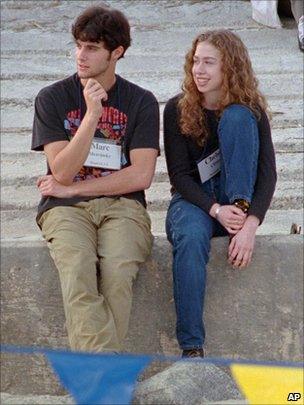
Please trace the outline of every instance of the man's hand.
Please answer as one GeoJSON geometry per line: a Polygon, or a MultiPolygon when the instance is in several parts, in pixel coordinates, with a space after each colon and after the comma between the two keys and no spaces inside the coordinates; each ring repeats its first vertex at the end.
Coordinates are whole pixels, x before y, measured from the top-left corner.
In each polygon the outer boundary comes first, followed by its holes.
{"type": "Polygon", "coordinates": [[[65,186],[56,181],[54,177],[51,175],[46,175],[38,178],[37,182],[37,186],[42,196],[46,197],[47,196],[51,196],[59,198],[68,198],[73,197],[73,193],[72,192],[73,190],[71,186],[65,186]]]}
{"type": "Polygon", "coordinates": [[[64,141],[51,142],[45,145],[44,148],[51,171],[58,182],[62,185],[68,186],[72,184],[75,176],[79,171],[87,158],[98,122],[102,113],[102,106],[101,101],[108,98],[107,94],[101,85],[94,79],[89,79],[86,84],[83,92],[86,103],[87,109],[86,113],[76,133],[73,137],[70,142],[64,141]]]}
{"type": "Polygon", "coordinates": [[[91,115],[98,118],[101,116],[102,110],[102,101],[105,101],[109,98],[105,90],[97,80],[90,78],[87,82],[84,88],[83,93],[85,100],[87,108],[87,114],[91,115]]]}
{"type": "Polygon", "coordinates": [[[246,214],[239,208],[233,205],[222,205],[224,206],[220,206],[220,208],[219,212],[217,216],[217,219],[221,224],[229,233],[230,234],[236,234],[243,226],[245,222],[246,218],[246,214]]]}
{"type": "Polygon", "coordinates": [[[245,223],[241,230],[231,239],[228,250],[228,262],[235,268],[245,268],[250,264],[252,257],[255,241],[255,236],[259,221],[256,217],[251,215],[247,218],[245,223]]]}

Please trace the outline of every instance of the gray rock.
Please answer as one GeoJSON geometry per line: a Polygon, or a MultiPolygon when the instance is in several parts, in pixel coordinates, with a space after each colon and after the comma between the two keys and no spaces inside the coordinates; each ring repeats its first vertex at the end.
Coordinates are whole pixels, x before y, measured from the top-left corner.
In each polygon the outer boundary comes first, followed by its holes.
{"type": "Polygon", "coordinates": [[[238,400],[244,400],[233,380],[229,377],[227,373],[215,365],[199,361],[192,360],[190,361],[180,361],[162,372],[155,375],[139,384],[135,390],[133,404],[169,404],[182,405],[186,404],[190,405],[194,404],[198,405],[213,402],[223,401],[238,400]]]}

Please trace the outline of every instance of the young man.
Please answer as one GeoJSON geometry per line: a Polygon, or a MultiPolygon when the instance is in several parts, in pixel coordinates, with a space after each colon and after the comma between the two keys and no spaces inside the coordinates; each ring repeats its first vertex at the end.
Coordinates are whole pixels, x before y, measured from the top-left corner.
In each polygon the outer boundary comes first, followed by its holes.
{"type": "Polygon", "coordinates": [[[72,350],[99,351],[120,351],[127,331],[132,299],[132,282],[137,273],[139,264],[144,262],[151,251],[152,239],[149,217],[145,209],[146,205],[144,192],[151,184],[159,148],[159,110],[157,101],[152,94],[115,74],[116,63],[124,54],[131,42],[129,24],[125,16],[117,10],[101,6],[87,8],[77,19],[72,29],[76,45],[77,73],[41,90],[36,98],[32,150],[45,150],[48,166],[48,174],[39,178],[37,184],[42,196],[39,206],[37,221],[47,242],[60,276],[69,339],[72,350]],[[99,268],[100,278],[96,275],[99,268]]]}

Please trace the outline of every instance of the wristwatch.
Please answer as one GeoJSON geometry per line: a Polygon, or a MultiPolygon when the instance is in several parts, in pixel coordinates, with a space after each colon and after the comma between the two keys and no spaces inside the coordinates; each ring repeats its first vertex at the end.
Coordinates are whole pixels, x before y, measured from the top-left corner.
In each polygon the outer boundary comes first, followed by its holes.
{"type": "Polygon", "coordinates": [[[237,207],[239,208],[245,213],[247,212],[250,206],[249,202],[244,199],[239,199],[235,200],[233,204],[237,207]]]}

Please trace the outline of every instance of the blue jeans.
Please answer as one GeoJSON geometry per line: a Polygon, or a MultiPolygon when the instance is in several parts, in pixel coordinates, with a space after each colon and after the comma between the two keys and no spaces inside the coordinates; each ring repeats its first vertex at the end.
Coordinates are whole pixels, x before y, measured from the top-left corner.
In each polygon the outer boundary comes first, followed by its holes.
{"type": "MultiPolygon", "coordinates": [[[[215,236],[224,236],[228,234],[222,226],[206,212],[197,206],[183,199],[181,195],[176,192],[171,200],[166,219],[166,230],[168,239],[173,247],[173,276],[175,305],[177,317],[176,331],[178,343],[182,349],[202,348],[205,338],[205,331],[203,321],[203,312],[206,278],[206,266],[209,260],[210,244],[211,238],[215,236]]],[[[259,147],[259,136],[256,118],[247,107],[234,104],[225,109],[219,122],[218,131],[221,159],[221,171],[202,185],[202,190],[215,197],[220,204],[230,204],[236,199],[242,198],[251,203],[256,178],[259,147]]]]}

